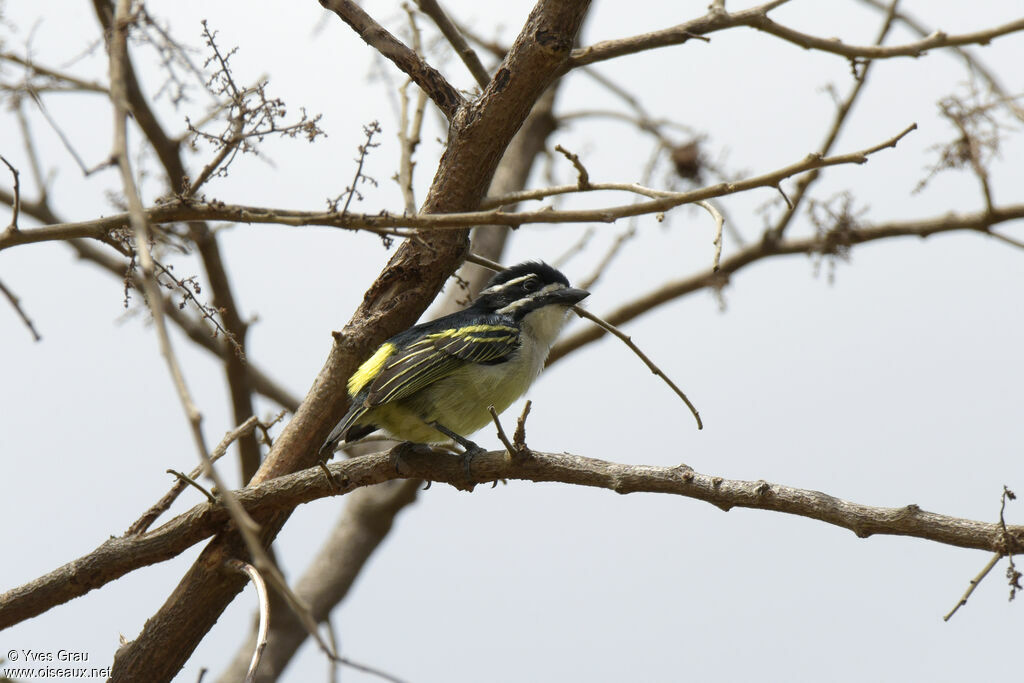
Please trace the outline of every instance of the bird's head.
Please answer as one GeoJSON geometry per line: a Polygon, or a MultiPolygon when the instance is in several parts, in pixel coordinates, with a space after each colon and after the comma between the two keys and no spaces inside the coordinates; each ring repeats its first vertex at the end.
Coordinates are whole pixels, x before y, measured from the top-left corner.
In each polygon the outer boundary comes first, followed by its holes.
{"type": "Polygon", "coordinates": [[[530,262],[519,264],[495,275],[473,303],[472,307],[484,312],[508,315],[518,320],[522,320],[531,313],[550,307],[563,313],[569,307],[589,296],[589,291],[571,287],[567,278],[559,270],[542,262],[530,262]]]}

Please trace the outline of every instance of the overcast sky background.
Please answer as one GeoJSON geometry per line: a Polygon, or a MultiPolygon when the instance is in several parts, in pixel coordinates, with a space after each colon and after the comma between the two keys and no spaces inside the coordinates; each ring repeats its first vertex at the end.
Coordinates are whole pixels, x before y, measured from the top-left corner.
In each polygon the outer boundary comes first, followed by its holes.
{"type": "MultiPolygon", "coordinates": [[[[683,498],[514,482],[468,494],[437,484],[406,510],[333,619],[345,655],[411,681],[695,680],[700,681],[1011,680],[1018,672],[1023,605],[1008,602],[1002,562],[949,624],[941,621],[989,556],[908,538],[869,538],[806,519],[759,511],[729,511],[683,498]]],[[[718,298],[706,291],[662,307],[627,326],[628,332],[696,402],[706,426],[698,433],[686,408],[617,340],[602,340],[551,368],[531,390],[530,446],[629,463],[688,464],[699,472],[819,490],[866,505],[903,506],[996,522],[1003,484],[1023,494],[1024,253],[996,240],[966,234],[885,241],[859,248],[833,272],[805,257],[778,258],[742,271],[718,298]]],[[[1,590],[21,585],[122,533],[171,483],[165,469],[189,470],[197,456],[146,316],[125,316],[119,283],[54,242],[0,252],[0,279],[18,294],[44,339],[35,344],[6,301],[0,301],[1,590]]],[[[221,201],[318,210],[350,182],[362,125],[378,119],[385,132],[366,169],[380,181],[357,210],[399,209],[393,89],[404,81],[345,26],[314,3],[151,2],[146,6],[183,40],[200,47],[200,19],[208,19],[222,47],[240,46],[231,62],[240,83],[268,75],[271,94],[323,116],[327,139],[265,143],[273,165],[245,157],[205,192],[221,201]]],[[[728,169],[753,175],[793,163],[818,147],[831,121],[830,82],[844,95],[852,83],[848,63],[744,28],[600,65],[599,72],[630,88],[655,117],[670,117],[708,134],[708,151],[728,169]]],[[[366,287],[390,256],[376,237],[327,229],[237,225],[221,231],[222,247],[243,314],[258,318],[249,335],[249,356],[298,395],[304,395],[366,287]]],[[[850,189],[870,223],[981,209],[977,182],[966,172],[941,173],[922,193],[912,193],[940,142],[955,137],[934,103],[962,86],[966,74],[952,53],[880,62],[835,151],[868,148],[917,121],[920,130],[864,165],[830,170],[814,192],[821,200],[850,189]]],[[[141,570],[0,634],[0,658],[10,649],[89,651],[91,666],[108,666],[121,634],[131,640],[167,597],[205,542],[171,561],[141,570]]],[[[684,207],[661,225],[651,216],[594,288],[587,306],[599,314],[663,282],[710,265],[713,225],[704,212],[684,207]]],[[[81,53],[98,34],[90,3],[75,0],[6,1],[4,36],[32,34],[32,52],[41,63],[60,65],[81,53]]],[[[620,123],[577,122],[551,138],[582,156],[594,181],[637,181],[651,143],[620,123]]],[[[83,178],[45,121],[34,114],[31,128],[53,177],[51,202],[67,220],[82,220],[114,212],[105,193],[118,183],[112,170],[83,178]]],[[[582,44],[669,26],[704,13],[701,2],[595,3],[582,44]]],[[[872,41],[882,18],[855,2],[805,2],[781,7],[772,18],[800,29],[862,45],[872,41]]],[[[97,96],[51,96],[45,102],[87,164],[110,154],[110,104],[97,96]]],[[[215,444],[232,425],[220,363],[173,332],[173,341],[201,410],[208,442],[215,444]]],[[[345,503],[329,498],[297,509],[274,547],[289,578],[299,576],[345,503]]],[[[225,613],[177,678],[193,682],[202,666],[220,672],[249,629],[255,594],[249,587],[225,613]]],[[[1015,3],[908,2],[900,8],[952,34],[1014,20],[1015,3]]],[[[532,6],[520,1],[481,5],[451,0],[448,12],[486,36],[510,42],[532,6]]],[[[504,262],[558,258],[589,226],[532,226],[516,232],[504,262]]],[[[1024,40],[1017,34],[978,51],[1013,94],[1023,91],[1024,40]]],[[[996,203],[1022,202],[1024,144],[1009,140],[991,173],[996,203]]],[[[777,192],[762,190],[721,200],[736,228],[752,239],[763,226],[762,204],[779,211],[777,192]]],[[[623,106],[579,73],[559,93],[559,112],[623,106]]],[[[625,224],[600,225],[589,250],[565,265],[571,280],[587,276],[625,224]]],[[[19,133],[7,114],[0,125],[0,152],[21,169],[25,198],[36,197],[19,133]]],[[[416,167],[421,201],[441,150],[437,117],[431,113],[416,167]]],[[[322,680],[327,664],[307,643],[284,680],[322,680]]],[[[458,87],[473,87],[463,65],[449,55],[431,58],[458,87]]],[[[397,5],[374,0],[364,8],[395,29],[404,26],[397,5]]],[[[97,55],[71,67],[79,75],[106,81],[105,59],[97,55]]],[[[152,91],[158,80],[150,49],[138,48],[134,57],[152,91]]],[[[161,118],[169,130],[181,130],[184,114],[161,101],[161,118]]],[[[608,195],[567,200],[566,206],[599,206],[626,200],[608,195]]],[[[576,173],[562,160],[553,162],[558,182],[572,182],[576,173]]],[[[193,258],[175,258],[178,275],[200,272],[193,258]]],[[[164,191],[155,177],[144,184],[147,203],[164,191]]],[[[174,513],[201,501],[186,491],[174,513]]],[[[477,441],[495,449],[498,439],[482,430],[477,441]]],[[[1022,520],[1019,503],[1008,506],[1008,522],[1022,520]]],[[[999,228],[1024,240],[1021,222],[999,228]]],[[[344,670],[345,681],[377,680],[344,670]]],[[[914,39],[898,27],[889,42],[914,39]]],[[[235,463],[220,468],[237,483],[235,463]]]]}

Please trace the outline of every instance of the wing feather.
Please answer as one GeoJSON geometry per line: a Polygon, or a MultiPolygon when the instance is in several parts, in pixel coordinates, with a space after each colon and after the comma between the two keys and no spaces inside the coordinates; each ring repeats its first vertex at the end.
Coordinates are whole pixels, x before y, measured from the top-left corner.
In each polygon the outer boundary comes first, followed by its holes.
{"type": "Polygon", "coordinates": [[[368,407],[379,405],[406,397],[471,363],[500,362],[519,346],[519,332],[514,326],[503,324],[478,324],[428,334],[395,353],[369,386],[369,391],[365,401],[368,407]]]}

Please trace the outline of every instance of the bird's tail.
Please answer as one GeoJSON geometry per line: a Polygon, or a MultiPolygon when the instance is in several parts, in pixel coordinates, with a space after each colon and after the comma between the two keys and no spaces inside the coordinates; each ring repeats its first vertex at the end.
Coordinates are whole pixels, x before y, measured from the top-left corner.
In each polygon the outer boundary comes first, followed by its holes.
{"type": "Polygon", "coordinates": [[[348,412],[337,425],[333,429],[320,449],[319,453],[322,459],[330,459],[335,451],[341,443],[347,439],[349,432],[355,424],[355,422],[367,412],[367,408],[360,402],[354,401],[348,412]]]}

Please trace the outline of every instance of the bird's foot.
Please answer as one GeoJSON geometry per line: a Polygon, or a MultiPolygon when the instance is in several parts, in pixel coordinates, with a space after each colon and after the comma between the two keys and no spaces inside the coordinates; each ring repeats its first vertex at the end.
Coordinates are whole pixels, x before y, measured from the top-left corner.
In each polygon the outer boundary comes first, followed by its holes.
{"type": "Polygon", "coordinates": [[[464,449],[461,459],[466,480],[465,487],[458,487],[471,492],[475,486],[472,476],[471,468],[472,460],[478,455],[486,453],[486,450],[471,440],[456,433],[448,429],[444,425],[434,422],[430,424],[440,432],[452,439],[464,449]]]}
{"type": "Polygon", "coordinates": [[[391,458],[396,474],[403,476],[407,475],[410,468],[404,457],[406,455],[415,455],[420,456],[432,454],[432,449],[426,444],[404,441],[391,449],[391,458]]]}
{"type": "MultiPolygon", "coordinates": [[[[474,443],[468,440],[468,446],[464,445],[465,450],[461,456],[462,463],[464,472],[467,482],[472,482],[472,473],[471,469],[472,461],[476,456],[487,452],[485,449],[474,443]]],[[[470,489],[475,484],[470,483],[470,489]]]]}

